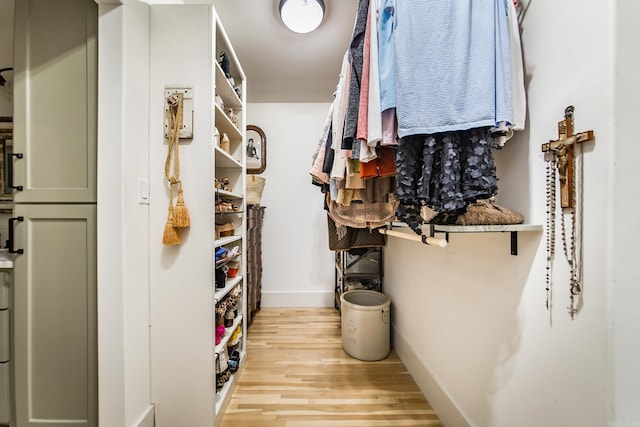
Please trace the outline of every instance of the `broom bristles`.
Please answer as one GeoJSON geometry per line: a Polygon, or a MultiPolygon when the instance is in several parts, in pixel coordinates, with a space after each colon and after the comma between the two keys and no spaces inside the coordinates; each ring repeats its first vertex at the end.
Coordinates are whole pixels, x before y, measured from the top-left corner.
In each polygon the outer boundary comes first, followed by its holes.
{"type": "Polygon", "coordinates": [[[163,244],[168,245],[180,245],[181,241],[179,230],[173,226],[169,221],[165,226],[163,237],[163,244]]]}
{"type": "Polygon", "coordinates": [[[173,222],[173,226],[179,228],[185,228],[190,227],[190,219],[189,215],[188,210],[185,205],[177,205],[176,207],[175,214],[173,222]]]}
{"type": "Polygon", "coordinates": [[[174,227],[183,228],[190,226],[190,218],[188,210],[185,204],[182,196],[182,192],[180,191],[176,204],[175,208],[172,222],[174,227]]]}
{"type": "Polygon", "coordinates": [[[177,245],[181,243],[181,239],[179,229],[175,228],[173,224],[174,210],[171,205],[169,208],[168,216],[163,235],[162,243],[166,245],[177,245]]]}

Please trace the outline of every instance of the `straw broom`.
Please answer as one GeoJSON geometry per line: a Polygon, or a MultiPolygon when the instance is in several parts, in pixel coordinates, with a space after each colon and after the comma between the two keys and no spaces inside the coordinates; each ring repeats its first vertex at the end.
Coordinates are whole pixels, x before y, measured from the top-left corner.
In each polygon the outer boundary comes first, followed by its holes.
{"type": "Polygon", "coordinates": [[[163,237],[163,244],[170,245],[176,245],[181,243],[179,228],[190,227],[190,219],[188,210],[184,202],[182,183],[179,179],[180,168],[179,155],[179,133],[182,126],[183,104],[183,94],[178,94],[174,98],[169,100],[170,104],[169,133],[168,151],[165,166],[165,174],[166,178],[169,183],[169,193],[170,193],[168,218],[163,237]],[[173,186],[178,185],[178,198],[175,208],[173,205],[173,186]],[[171,168],[173,164],[173,175],[171,175],[171,168]]]}

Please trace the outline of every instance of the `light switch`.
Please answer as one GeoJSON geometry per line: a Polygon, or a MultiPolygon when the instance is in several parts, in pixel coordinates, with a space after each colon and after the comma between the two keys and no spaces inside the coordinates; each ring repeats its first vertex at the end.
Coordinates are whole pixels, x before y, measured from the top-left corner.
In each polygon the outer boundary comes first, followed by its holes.
{"type": "Polygon", "coordinates": [[[149,204],[150,202],[149,198],[150,198],[149,180],[140,178],[138,180],[138,190],[137,194],[138,204],[149,204]]]}

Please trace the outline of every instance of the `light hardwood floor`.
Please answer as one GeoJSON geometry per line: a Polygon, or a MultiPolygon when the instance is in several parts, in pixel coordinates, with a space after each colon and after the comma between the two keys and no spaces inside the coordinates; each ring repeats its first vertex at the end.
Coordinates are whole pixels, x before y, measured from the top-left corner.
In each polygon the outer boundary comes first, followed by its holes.
{"type": "Polygon", "coordinates": [[[340,312],[332,308],[263,308],[255,315],[247,337],[247,361],[224,417],[222,427],[244,426],[267,427],[289,426],[306,427],[351,426],[443,426],[394,351],[386,359],[374,362],[365,362],[350,357],[341,348],[340,312]]]}

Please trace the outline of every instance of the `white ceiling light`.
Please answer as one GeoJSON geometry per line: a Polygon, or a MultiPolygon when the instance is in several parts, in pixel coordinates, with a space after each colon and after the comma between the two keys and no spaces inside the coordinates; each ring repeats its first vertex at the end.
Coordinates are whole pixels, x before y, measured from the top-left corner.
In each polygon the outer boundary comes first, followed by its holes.
{"type": "Polygon", "coordinates": [[[283,22],[290,30],[299,33],[308,33],[316,29],[321,23],[324,17],[324,12],[325,8],[323,0],[280,0],[279,7],[280,15],[283,22]]]}

